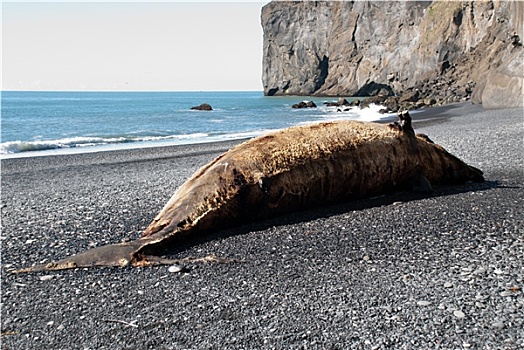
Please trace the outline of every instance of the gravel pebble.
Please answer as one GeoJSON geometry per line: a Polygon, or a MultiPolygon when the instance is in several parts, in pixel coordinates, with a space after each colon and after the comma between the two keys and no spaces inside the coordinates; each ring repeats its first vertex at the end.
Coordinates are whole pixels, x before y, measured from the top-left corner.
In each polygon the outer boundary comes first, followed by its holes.
{"type": "Polygon", "coordinates": [[[176,264],[169,267],[168,270],[171,273],[176,273],[183,272],[185,269],[185,267],[181,265],[176,264]]]}
{"type": "Polygon", "coordinates": [[[501,329],[504,328],[504,323],[500,322],[494,322],[496,323],[492,323],[492,327],[497,329],[501,329]]]}
{"type": "Polygon", "coordinates": [[[524,252],[523,109],[483,111],[480,105],[460,104],[441,109],[436,119],[427,115],[436,111],[413,113],[415,130],[424,133],[456,156],[485,171],[486,183],[435,188],[436,194],[426,195],[399,192],[380,197],[315,209],[215,233],[210,237],[183,245],[166,255],[167,259],[201,258],[211,255],[236,261],[229,263],[191,263],[187,273],[168,273],[168,267],[79,269],[35,274],[11,274],[7,270],[55,260],[95,246],[136,239],[174,192],[192,173],[238,141],[232,142],[59,156],[1,160],[2,203],[1,208],[2,277],[1,281],[2,349],[371,349],[459,349],[470,343],[471,348],[520,349],[524,347],[524,300],[522,291],[501,298],[500,293],[514,286],[523,286],[524,252]],[[439,307],[419,307],[416,301],[430,301],[439,307]],[[40,282],[39,277],[54,276],[50,281],[40,282]],[[454,288],[442,287],[448,281],[454,288]]]}
{"type": "Polygon", "coordinates": [[[460,319],[464,318],[466,316],[465,313],[460,310],[454,310],[453,312],[454,316],[460,319]]]}

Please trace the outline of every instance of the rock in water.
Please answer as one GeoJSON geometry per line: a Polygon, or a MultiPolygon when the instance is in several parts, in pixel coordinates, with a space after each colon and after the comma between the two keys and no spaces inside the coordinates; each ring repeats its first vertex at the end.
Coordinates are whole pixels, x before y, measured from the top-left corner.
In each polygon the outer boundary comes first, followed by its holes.
{"type": "Polygon", "coordinates": [[[207,111],[211,111],[212,109],[211,105],[207,104],[208,103],[204,103],[198,106],[191,107],[191,110],[198,110],[207,111]]]}
{"type": "Polygon", "coordinates": [[[312,101],[302,101],[300,102],[292,105],[292,108],[299,108],[297,109],[304,108],[315,108],[318,106],[312,101]]]}
{"type": "Polygon", "coordinates": [[[289,128],[249,140],[231,149],[200,169],[178,189],[145,231],[142,238],[129,242],[99,247],[57,262],[33,267],[18,272],[24,272],[96,266],[142,266],[158,264],[174,264],[173,260],[162,259],[155,255],[162,249],[173,246],[186,237],[206,234],[223,228],[311,207],[390,192],[417,178],[423,177],[432,184],[456,184],[468,181],[483,181],[482,171],[466,164],[437,145],[415,135],[411,125],[411,118],[406,111],[399,115],[401,122],[389,125],[351,121],[327,122],[289,128]]]}

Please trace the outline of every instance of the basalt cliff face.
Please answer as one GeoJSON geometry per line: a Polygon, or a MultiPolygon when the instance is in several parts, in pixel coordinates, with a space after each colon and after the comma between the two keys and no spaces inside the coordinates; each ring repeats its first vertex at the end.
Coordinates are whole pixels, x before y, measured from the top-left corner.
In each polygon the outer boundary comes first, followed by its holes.
{"type": "Polygon", "coordinates": [[[265,95],[313,95],[340,96],[390,94],[416,94],[418,98],[432,99],[436,104],[470,99],[489,108],[523,106],[524,51],[521,40],[523,36],[524,2],[518,1],[282,1],[272,1],[263,7],[261,17],[264,36],[262,79],[265,95]]]}

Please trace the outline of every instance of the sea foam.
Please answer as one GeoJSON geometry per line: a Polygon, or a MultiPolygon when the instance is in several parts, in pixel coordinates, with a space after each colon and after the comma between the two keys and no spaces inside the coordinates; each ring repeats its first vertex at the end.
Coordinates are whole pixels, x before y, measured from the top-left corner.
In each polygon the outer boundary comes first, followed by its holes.
{"type": "Polygon", "coordinates": [[[200,139],[208,137],[208,134],[204,133],[193,133],[195,134],[181,135],[155,136],[145,136],[135,137],[131,136],[109,137],[80,137],[66,138],[54,140],[17,141],[4,142],[0,144],[0,154],[14,154],[24,152],[65,149],[113,144],[118,144],[140,142],[151,142],[167,140],[187,140],[200,139]]]}

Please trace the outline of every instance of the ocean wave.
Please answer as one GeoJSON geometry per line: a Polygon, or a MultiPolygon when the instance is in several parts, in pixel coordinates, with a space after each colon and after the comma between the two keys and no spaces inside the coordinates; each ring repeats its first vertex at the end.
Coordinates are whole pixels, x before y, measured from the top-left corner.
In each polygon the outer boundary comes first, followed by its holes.
{"type": "MultiPolygon", "coordinates": [[[[101,150],[109,150],[148,147],[223,141],[250,138],[258,136],[268,132],[294,125],[309,124],[324,121],[349,119],[365,121],[378,121],[390,117],[390,115],[380,114],[379,110],[383,107],[376,104],[364,109],[352,108],[346,111],[337,112],[337,108],[329,107],[319,104],[318,108],[307,110],[292,110],[286,107],[279,106],[271,109],[272,113],[276,113],[276,117],[272,115],[267,118],[262,118],[262,113],[267,113],[264,109],[246,114],[230,116],[221,116],[215,115],[205,122],[217,125],[226,125],[211,131],[209,127],[195,130],[192,125],[193,132],[188,134],[182,134],[176,131],[177,127],[155,128],[136,128],[134,132],[121,134],[90,136],[65,136],[61,138],[47,140],[43,139],[44,133],[40,132],[38,137],[33,135],[31,140],[25,140],[11,141],[0,143],[0,155],[4,158],[12,158],[39,155],[62,153],[80,153],[101,150]],[[230,126],[231,120],[240,122],[246,120],[247,125],[239,127],[236,125],[230,126]]],[[[183,126],[194,122],[194,117],[189,115],[177,122],[183,126]]]]}
{"type": "Polygon", "coordinates": [[[356,107],[358,110],[357,114],[358,116],[356,120],[374,122],[390,117],[392,115],[396,115],[396,113],[391,114],[379,112],[385,108],[383,105],[374,104],[370,104],[369,107],[363,108],[356,107]]]}
{"type": "MultiPolygon", "coordinates": [[[[365,122],[379,122],[391,118],[391,116],[396,114],[380,113],[384,106],[375,104],[370,104],[369,106],[364,108],[356,107],[346,107],[342,108],[338,107],[329,107],[323,106],[316,109],[322,112],[318,117],[325,121],[353,120],[365,122]]],[[[299,122],[298,125],[304,125],[316,123],[320,120],[309,120],[307,121],[299,122]]]]}
{"type": "Polygon", "coordinates": [[[139,142],[149,142],[171,140],[187,140],[202,139],[210,136],[206,133],[196,133],[192,134],[159,136],[127,136],[105,137],[76,137],[53,140],[18,141],[4,142],[0,144],[0,154],[13,154],[25,152],[50,150],[63,149],[93,146],[139,142]]]}

